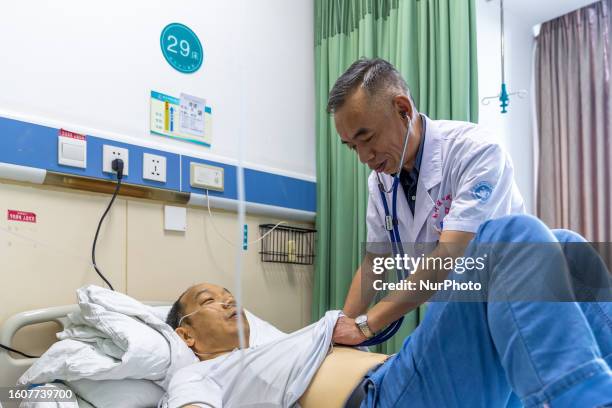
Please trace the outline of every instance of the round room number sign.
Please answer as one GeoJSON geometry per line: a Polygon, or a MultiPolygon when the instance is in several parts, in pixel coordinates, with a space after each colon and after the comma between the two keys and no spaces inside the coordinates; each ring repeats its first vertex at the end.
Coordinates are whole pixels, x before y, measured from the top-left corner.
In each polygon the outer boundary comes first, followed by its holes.
{"type": "Polygon", "coordinates": [[[171,23],[163,29],[160,39],[160,43],[163,55],[167,62],[175,69],[183,73],[194,73],[201,67],[204,59],[204,54],[202,45],[196,34],[188,27],[179,23],[171,23]]]}

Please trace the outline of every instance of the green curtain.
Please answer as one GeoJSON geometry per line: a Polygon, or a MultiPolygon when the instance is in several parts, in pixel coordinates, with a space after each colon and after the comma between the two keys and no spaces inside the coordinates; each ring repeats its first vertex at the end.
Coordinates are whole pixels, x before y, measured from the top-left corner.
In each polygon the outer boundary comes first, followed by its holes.
{"type": "MultiPolygon", "coordinates": [[[[340,144],[331,115],[326,113],[328,93],[338,77],[359,57],[381,57],[394,64],[407,81],[418,109],[432,118],[477,121],[478,107],[476,53],[475,0],[315,0],[315,26],[317,177],[317,227],[318,233],[312,316],[316,320],[328,310],[342,308],[353,274],[361,260],[361,246],[366,237],[367,178],[370,170],[364,165],[360,164],[355,154],[340,144]]],[[[377,349],[381,352],[392,353],[397,351],[405,338],[416,326],[418,318],[414,312],[406,317],[402,330],[391,340],[377,349]]]]}

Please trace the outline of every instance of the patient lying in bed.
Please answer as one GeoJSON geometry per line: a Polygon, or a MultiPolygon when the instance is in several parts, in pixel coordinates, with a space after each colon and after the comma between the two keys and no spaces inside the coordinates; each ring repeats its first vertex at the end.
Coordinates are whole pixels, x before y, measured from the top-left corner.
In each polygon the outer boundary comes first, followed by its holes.
{"type": "Polygon", "coordinates": [[[280,333],[265,339],[251,336],[249,324],[243,313],[244,335],[247,348],[239,351],[238,318],[233,296],[225,289],[218,286],[204,283],[189,288],[174,304],[168,316],[167,322],[199,358],[200,362],[179,370],[171,379],[166,402],[169,407],[212,407],[250,405],[263,406],[291,406],[298,402],[303,407],[341,407],[368,370],[383,362],[388,356],[339,347],[330,349],[332,334],[339,312],[329,312],[318,322],[291,334],[280,333]]]}

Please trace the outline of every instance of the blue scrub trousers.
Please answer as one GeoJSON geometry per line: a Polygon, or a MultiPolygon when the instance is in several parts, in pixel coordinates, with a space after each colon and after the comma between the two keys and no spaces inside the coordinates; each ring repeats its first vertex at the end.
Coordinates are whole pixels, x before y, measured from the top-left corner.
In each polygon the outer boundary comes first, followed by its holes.
{"type": "MultiPolygon", "coordinates": [[[[430,302],[424,320],[410,337],[406,339],[400,352],[369,374],[366,384],[367,393],[361,407],[433,407],[437,408],[472,407],[500,408],[509,407],[599,407],[612,403],[612,302],[449,302],[430,302]]],[[[512,215],[484,222],[466,251],[466,256],[478,256],[478,243],[511,242],[585,242],[581,236],[566,230],[549,230],[539,219],[526,215],[512,215]]],[[[509,251],[498,256],[490,274],[511,274],[514,289],[536,285],[540,279],[549,279],[581,264],[580,255],[564,253],[560,258],[566,265],[557,264],[549,258],[509,251]]],[[[492,279],[489,291],[509,289],[494,286],[503,279],[492,279]]],[[[602,262],[601,276],[609,276],[602,262]]],[[[559,251],[564,251],[562,245],[551,245],[559,251]]]]}

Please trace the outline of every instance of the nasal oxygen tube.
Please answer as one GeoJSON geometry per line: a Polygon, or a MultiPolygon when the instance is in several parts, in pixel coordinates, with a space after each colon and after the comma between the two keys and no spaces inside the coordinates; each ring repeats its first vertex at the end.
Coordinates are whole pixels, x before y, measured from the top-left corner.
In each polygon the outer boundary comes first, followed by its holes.
{"type": "MultiPolygon", "coordinates": [[[[403,259],[404,255],[401,238],[399,231],[397,212],[397,194],[399,183],[399,179],[403,164],[413,122],[412,118],[408,119],[406,112],[402,116],[408,120],[408,124],[401,157],[396,174],[393,178],[392,190],[386,191],[378,173],[377,172],[378,186],[385,213],[385,227],[389,233],[390,238],[394,255],[399,254],[403,259]],[[392,191],[392,212],[390,216],[389,206],[385,195],[392,191]]],[[[383,330],[371,338],[359,344],[360,347],[366,347],[376,345],[384,342],[391,338],[399,329],[403,323],[404,317],[402,316],[383,330]]],[[[405,275],[402,269],[397,269],[398,280],[405,280],[405,275]]]]}

